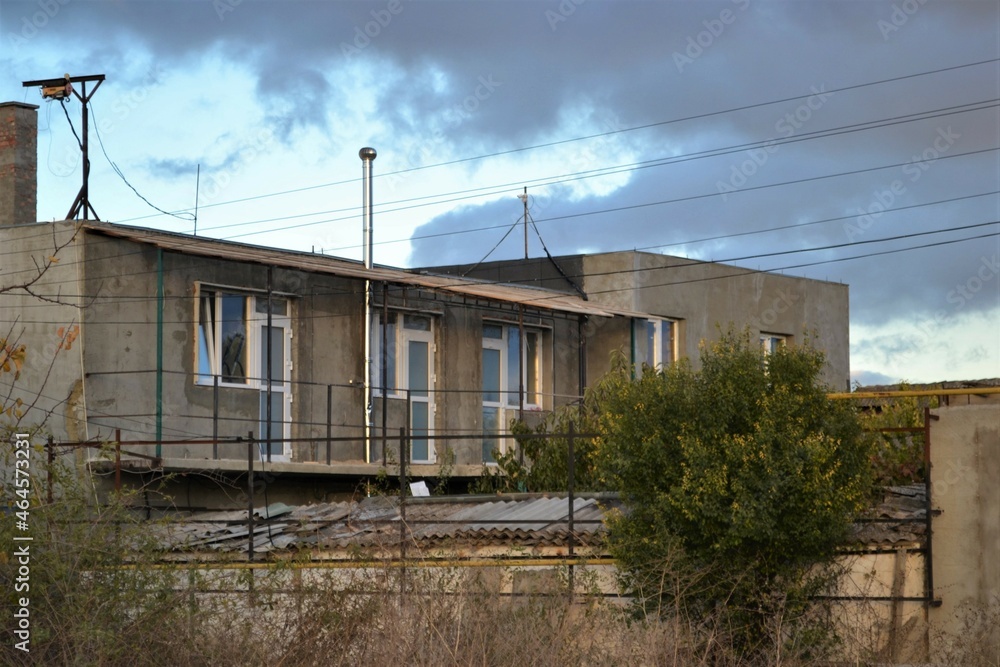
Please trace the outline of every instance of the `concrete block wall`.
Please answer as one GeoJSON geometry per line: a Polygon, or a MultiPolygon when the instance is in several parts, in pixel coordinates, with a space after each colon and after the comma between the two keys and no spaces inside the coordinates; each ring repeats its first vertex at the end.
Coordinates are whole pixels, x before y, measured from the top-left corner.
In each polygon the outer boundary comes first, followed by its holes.
{"type": "Polygon", "coordinates": [[[941,513],[933,520],[933,571],[935,594],[941,601],[941,605],[930,610],[932,660],[946,662],[971,656],[954,652],[967,649],[986,660],[982,664],[996,664],[1000,659],[1000,629],[993,621],[1000,612],[1000,459],[1000,404],[947,407],[936,410],[938,419],[931,426],[932,504],[941,513]],[[964,646],[973,641],[976,646],[964,646]]]}

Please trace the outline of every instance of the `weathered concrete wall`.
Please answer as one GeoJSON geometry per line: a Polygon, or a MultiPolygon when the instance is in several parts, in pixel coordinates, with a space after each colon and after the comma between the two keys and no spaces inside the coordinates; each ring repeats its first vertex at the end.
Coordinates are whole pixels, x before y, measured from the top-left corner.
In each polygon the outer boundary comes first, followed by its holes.
{"type": "Polygon", "coordinates": [[[89,336],[83,321],[83,306],[87,303],[86,295],[80,291],[77,277],[84,269],[81,239],[73,222],[8,226],[0,226],[0,246],[4,249],[0,264],[0,289],[4,290],[0,302],[0,337],[13,347],[25,346],[25,358],[19,377],[15,380],[13,373],[0,374],[0,394],[13,402],[20,399],[26,412],[21,424],[41,427],[60,441],[87,439],[88,433],[83,416],[86,396],[83,390],[83,355],[89,336]],[[27,290],[15,287],[33,282],[27,290]]]}
{"type": "Polygon", "coordinates": [[[991,609],[994,620],[1000,616],[1000,476],[1000,404],[944,407],[933,412],[940,418],[931,425],[932,505],[942,513],[933,520],[933,570],[935,595],[941,599],[941,607],[931,609],[932,659],[943,660],[952,656],[944,654],[953,638],[976,641],[991,665],[1000,661],[1000,626],[987,627],[979,638],[966,623],[976,613],[991,609]]]}
{"type": "MultiPolygon", "coordinates": [[[[590,301],[618,309],[679,320],[678,343],[679,352],[698,366],[700,342],[716,340],[730,326],[740,329],[747,326],[753,335],[764,332],[786,336],[792,343],[801,344],[807,337],[827,355],[827,367],[822,379],[835,391],[849,390],[849,315],[848,286],[840,284],[753,271],[730,266],[647,253],[630,251],[554,258],[563,272],[586,292],[590,301]]],[[[629,323],[622,318],[594,318],[587,323],[588,383],[592,383],[610,368],[611,355],[617,351],[630,352],[631,338],[629,323]]],[[[469,274],[480,279],[526,284],[571,292],[573,288],[548,258],[487,263],[469,274]]],[[[470,267],[444,267],[436,270],[459,273],[470,267]]]]}
{"type": "Polygon", "coordinates": [[[762,332],[783,335],[792,343],[801,344],[808,338],[826,353],[828,365],[823,380],[837,391],[849,389],[849,321],[848,288],[844,285],[758,272],[717,264],[647,253],[623,252],[583,257],[584,288],[592,301],[681,321],[679,351],[697,366],[701,341],[717,340],[720,334],[731,326],[740,329],[748,327],[753,336],[762,332]]]}
{"type": "MultiPolygon", "coordinates": [[[[162,431],[165,439],[211,437],[216,389],[197,382],[197,285],[261,294],[267,285],[267,269],[261,265],[163,251],[161,267],[157,248],[91,232],[87,234],[84,292],[89,295],[85,317],[89,333],[102,343],[87,349],[85,361],[91,435],[111,439],[119,427],[124,440],[152,440],[156,430],[157,334],[157,280],[163,274],[163,352],[159,374],[162,384],[162,431]]],[[[332,437],[346,439],[330,444],[332,462],[358,462],[364,459],[363,358],[363,281],[277,268],[272,273],[273,290],[289,297],[292,332],[292,439],[315,439],[292,444],[292,461],[326,461],[327,395],[332,393],[332,437]]],[[[451,448],[455,465],[478,466],[482,461],[482,336],[484,320],[517,325],[520,315],[515,306],[460,299],[394,284],[385,293],[379,283],[374,288],[378,312],[385,297],[391,311],[420,313],[432,317],[434,348],[433,430],[438,434],[467,434],[468,438],[438,442],[438,448],[451,448]]],[[[579,324],[576,317],[525,308],[524,324],[542,333],[544,411],[573,400],[579,395],[579,324]]],[[[222,437],[244,436],[259,429],[259,388],[219,386],[217,432],[222,437]]],[[[389,451],[395,453],[399,427],[405,423],[406,401],[392,396],[386,400],[386,431],[389,451]]],[[[212,446],[207,444],[165,445],[161,455],[174,459],[212,458],[212,446]]],[[[382,461],[382,398],[376,394],[373,404],[373,462],[382,461]]],[[[246,447],[242,444],[220,444],[219,458],[246,460],[246,447]]],[[[128,450],[153,456],[153,445],[133,445],[128,450]]]]}
{"type": "MultiPolygon", "coordinates": [[[[158,253],[156,248],[90,233],[86,245],[88,258],[85,291],[94,296],[86,311],[88,326],[105,344],[88,349],[86,361],[92,427],[106,437],[113,437],[112,427],[130,424],[122,439],[150,439],[155,433],[157,361],[156,356],[158,253]]],[[[326,437],[327,385],[333,385],[333,437],[360,436],[363,422],[360,391],[350,385],[361,377],[362,341],[355,283],[333,277],[309,275],[296,271],[274,269],[271,281],[274,292],[289,296],[292,326],[292,438],[326,437]]],[[[212,436],[215,388],[196,382],[197,334],[197,285],[228,287],[236,291],[261,292],[267,288],[267,269],[257,265],[164,252],[162,256],[163,299],[162,428],[164,439],[203,438],[212,436]]],[[[260,393],[258,388],[222,386],[218,389],[219,407],[218,432],[220,437],[245,436],[259,431],[260,393]]],[[[210,458],[212,445],[180,445],[162,453],[171,458],[210,458]]],[[[339,442],[333,445],[334,460],[357,460],[358,446],[339,442]]],[[[245,459],[245,445],[220,444],[219,457],[245,459]]],[[[294,443],[293,460],[312,460],[313,448],[310,443],[294,443]]],[[[129,448],[151,455],[152,446],[129,448]]]]}
{"type": "Polygon", "coordinates": [[[833,603],[831,618],[841,642],[840,657],[854,664],[858,661],[875,659],[892,664],[925,662],[927,654],[927,628],[924,603],[915,600],[924,597],[925,557],[919,544],[898,544],[891,548],[875,549],[868,552],[841,556],[837,562],[845,570],[835,594],[844,598],[833,603]]]}

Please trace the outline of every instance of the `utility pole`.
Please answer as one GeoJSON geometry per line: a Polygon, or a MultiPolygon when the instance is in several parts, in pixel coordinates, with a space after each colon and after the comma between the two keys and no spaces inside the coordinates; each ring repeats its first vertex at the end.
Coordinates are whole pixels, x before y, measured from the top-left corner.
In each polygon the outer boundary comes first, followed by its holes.
{"type": "Polygon", "coordinates": [[[42,87],[41,93],[43,98],[62,100],[71,94],[76,96],[82,104],[82,129],[80,143],[82,155],[83,175],[82,187],[66,217],[67,220],[77,219],[82,212],[84,221],[88,219],[91,212],[95,220],[100,220],[89,199],[89,191],[88,187],[90,168],[88,149],[88,139],[89,117],[88,105],[91,98],[105,79],[104,74],[72,77],[67,74],[62,78],[22,82],[23,87],[42,87]],[[87,82],[96,82],[92,90],[88,93],[87,82]],[[81,83],[80,93],[73,87],[73,83],[81,83]]]}

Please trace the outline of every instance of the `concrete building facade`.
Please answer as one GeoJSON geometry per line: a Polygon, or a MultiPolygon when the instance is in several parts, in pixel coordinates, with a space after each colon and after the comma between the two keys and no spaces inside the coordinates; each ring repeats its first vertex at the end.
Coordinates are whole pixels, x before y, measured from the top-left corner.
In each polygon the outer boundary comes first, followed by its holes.
{"type": "Polygon", "coordinates": [[[595,320],[588,323],[588,370],[592,378],[608,370],[612,353],[623,350],[634,365],[667,363],[686,356],[697,366],[701,342],[716,340],[729,328],[746,329],[767,349],[777,345],[810,343],[825,352],[827,363],[823,378],[833,391],[849,391],[849,306],[847,285],[774,274],[725,265],[643,252],[628,251],[487,263],[473,267],[440,267],[431,270],[473,276],[481,279],[524,284],[586,295],[587,302],[619,310],[649,314],[636,320],[595,320]]]}
{"type": "MultiPolygon", "coordinates": [[[[727,325],[750,326],[765,346],[799,342],[811,334],[828,353],[830,385],[843,388],[848,378],[847,287],[637,252],[488,264],[469,276],[365,266],[359,262],[127,226],[85,221],[35,222],[34,182],[34,138],[32,105],[0,104],[0,124],[14,129],[0,136],[0,165],[15,165],[3,173],[0,235],[5,251],[0,268],[0,338],[26,349],[21,377],[0,376],[3,394],[23,402],[25,424],[42,424],[58,443],[122,442],[124,467],[138,476],[172,471],[193,481],[201,473],[234,479],[247,470],[249,456],[257,458],[293,492],[293,503],[323,498],[330,479],[363,480],[405,455],[415,476],[476,477],[514,442],[506,433],[512,418],[537,421],[552,410],[573,402],[610,367],[612,354],[625,351],[638,368],[698,356],[699,342],[716,338],[727,325]],[[409,444],[399,449],[400,429],[405,429],[409,444]]],[[[109,465],[97,449],[78,449],[78,458],[96,468],[109,465]]]]}

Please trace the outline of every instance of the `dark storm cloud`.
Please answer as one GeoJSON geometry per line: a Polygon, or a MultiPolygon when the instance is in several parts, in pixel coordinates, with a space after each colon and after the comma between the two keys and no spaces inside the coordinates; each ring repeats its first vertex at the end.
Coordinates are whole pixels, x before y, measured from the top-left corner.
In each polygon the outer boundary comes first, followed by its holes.
{"type": "MultiPolygon", "coordinates": [[[[373,91],[383,161],[396,152],[400,169],[568,138],[567,131],[588,134],[695,116],[701,117],[611,136],[601,142],[573,144],[566,174],[623,160],[641,161],[876,121],[897,122],[893,126],[780,146],[775,152],[745,151],[636,171],[612,196],[576,195],[568,186],[531,189],[544,208],[532,213],[554,254],[673,244],[662,251],[718,259],[850,242],[1000,219],[996,195],[894,213],[880,211],[995,190],[1000,180],[997,152],[956,159],[954,154],[997,147],[997,108],[908,122],[904,115],[1000,97],[996,63],[825,95],[824,91],[993,58],[998,54],[998,7],[993,1],[937,2],[590,2],[261,2],[225,0],[190,2],[89,2],[69,0],[23,43],[10,42],[38,12],[39,2],[8,0],[0,5],[4,58],[30,58],[34,45],[62,46],[74,54],[73,66],[141,80],[130,59],[141,52],[168,69],[197,62],[211,52],[252,71],[267,123],[284,142],[303,129],[328,130],[356,102],[335,81],[373,91]],[[698,244],[692,240],[844,216],[848,218],[764,235],[736,236],[698,244]],[[767,189],[757,187],[905,162],[911,165],[767,189]],[[682,201],[591,216],[584,213],[670,199],[682,201]],[[802,95],[800,99],[716,115],[707,114],[802,95]]],[[[999,275],[988,278],[992,259],[1000,251],[995,238],[868,259],[792,269],[791,273],[852,284],[852,320],[870,324],[908,317],[941,324],[968,312],[1000,311],[999,275]]],[[[495,244],[505,229],[414,242],[412,264],[476,262],[495,244]]],[[[415,230],[415,237],[514,222],[520,212],[513,199],[452,211],[415,230]]],[[[769,269],[960,237],[954,234],[742,262],[747,267],[769,269]]],[[[163,175],[190,173],[191,161],[158,160],[152,169],[163,175]]],[[[523,238],[505,242],[496,256],[517,256],[523,251],[523,238]]],[[[526,170],[558,149],[521,154],[526,170]]],[[[469,163],[472,175],[485,173],[485,163],[469,163]]]]}

